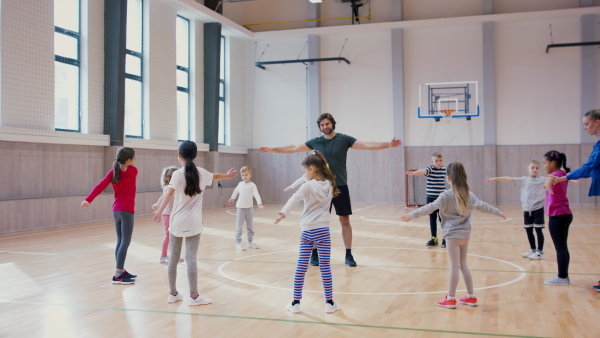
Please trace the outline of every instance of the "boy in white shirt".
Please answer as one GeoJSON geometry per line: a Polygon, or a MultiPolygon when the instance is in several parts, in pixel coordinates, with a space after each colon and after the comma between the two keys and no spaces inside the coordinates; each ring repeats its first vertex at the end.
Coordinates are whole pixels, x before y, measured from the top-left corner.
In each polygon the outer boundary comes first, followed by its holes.
{"type": "Polygon", "coordinates": [[[241,242],[242,232],[242,227],[245,220],[246,223],[248,243],[248,248],[255,249],[259,248],[258,244],[253,243],[253,238],[254,234],[253,227],[253,216],[254,212],[253,205],[253,197],[256,199],[259,209],[264,209],[262,202],[256,186],[250,179],[252,177],[252,173],[249,167],[245,166],[240,170],[243,181],[238,184],[233,193],[229,201],[229,205],[233,205],[235,199],[239,192],[239,198],[236,204],[237,209],[236,218],[236,249],[241,250],[246,250],[246,249],[241,242]]]}

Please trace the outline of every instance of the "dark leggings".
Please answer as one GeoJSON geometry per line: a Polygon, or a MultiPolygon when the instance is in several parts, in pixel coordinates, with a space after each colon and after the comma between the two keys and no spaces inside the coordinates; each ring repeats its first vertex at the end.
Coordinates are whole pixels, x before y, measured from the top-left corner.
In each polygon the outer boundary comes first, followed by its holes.
{"type": "Polygon", "coordinates": [[[540,251],[543,251],[544,241],[543,228],[541,227],[526,227],[525,230],[526,230],[531,250],[536,249],[535,240],[535,235],[534,237],[533,232],[534,228],[537,235],[538,241],[538,245],[537,249],[540,251]]]}
{"type": "MultiPolygon", "coordinates": [[[[437,220],[439,217],[439,209],[436,209],[433,213],[429,214],[430,224],[430,228],[432,237],[437,237],[437,220]]],[[[436,197],[427,197],[427,204],[429,204],[433,202],[438,198],[436,197]]]]}
{"type": "Polygon", "coordinates": [[[564,214],[566,215],[552,216],[549,217],[549,231],[557,253],[558,273],[558,278],[568,278],[568,270],[570,258],[567,243],[569,227],[573,218],[572,214],[564,214]]]}
{"type": "Polygon", "coordinates": [[[117,237],[117,242],[115,250],[116,266],[116,270],[123,270],[128,248],[130,244],[132,238],[132,234],[134,225],[134,215],[132,212],[124,211],[113,211],[113,215],[114,219],[117,237]]]}

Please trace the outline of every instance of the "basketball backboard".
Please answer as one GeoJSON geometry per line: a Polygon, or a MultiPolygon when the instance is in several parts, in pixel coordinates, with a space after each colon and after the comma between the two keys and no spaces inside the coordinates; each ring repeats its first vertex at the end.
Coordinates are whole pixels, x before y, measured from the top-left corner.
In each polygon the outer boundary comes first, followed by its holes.
{"type": "Polygon", "coordinates": [[[453,82],[425,83],[419,85],[419,97],[418,118],[434,118],[437,122],[442,118],[450,117],[455,118],[465,118],[469,120],[473,117],[480,116],[480,108],[478,102],[478,85],[477,81],[466,81],[462,82],[453,82]]]}

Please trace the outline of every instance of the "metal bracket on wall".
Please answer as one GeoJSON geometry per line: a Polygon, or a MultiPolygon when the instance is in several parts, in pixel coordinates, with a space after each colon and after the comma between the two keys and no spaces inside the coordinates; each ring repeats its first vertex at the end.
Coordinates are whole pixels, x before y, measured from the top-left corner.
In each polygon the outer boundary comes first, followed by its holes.
{"type": "Polygon", "coordinates": [[[272,64],[276,64],[299,63],[304,63],[304,64],[316,62],[331,61],[342,61],[348,63],[346,64],[350,64],[350,61],[343,57],[333,57],[329,58],[325,58],[305,59],[289,60],[273,61],[255,62],[256,67],[260,68],[264,70],[267,69],[262,65],[272,64]]]}
{"type": "Polygon", "coordinates": [[[548,53],[550,48],[566,47],[583,46],[600,45],[600,41],[592,41],[590,42],[584,42],[572,43],[552,44],[547,45],[546,52],[547,53],[548,53]]]}

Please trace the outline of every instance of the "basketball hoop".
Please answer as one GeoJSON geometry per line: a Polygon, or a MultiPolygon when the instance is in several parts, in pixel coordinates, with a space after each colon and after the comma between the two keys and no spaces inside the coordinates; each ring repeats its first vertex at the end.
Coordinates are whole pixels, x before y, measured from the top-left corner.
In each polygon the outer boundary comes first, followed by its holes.
{"type": "Polygon", "coordinates": [[[446,123],[450,123],[452,118],[452,114],[456,111],[453,109],[443,109],[439,111],[443,114],[444,114],[443,118],[446,123]]]}

